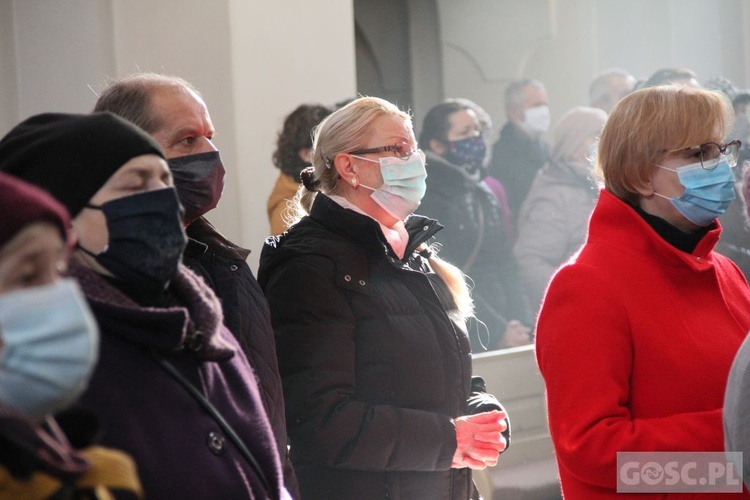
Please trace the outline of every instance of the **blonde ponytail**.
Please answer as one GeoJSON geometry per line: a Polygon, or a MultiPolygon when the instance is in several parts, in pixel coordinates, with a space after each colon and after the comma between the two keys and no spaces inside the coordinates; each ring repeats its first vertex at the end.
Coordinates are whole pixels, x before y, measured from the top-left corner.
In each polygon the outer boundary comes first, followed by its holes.
{"type": "Polygon", "coordinates": [[[431,246],[423,245],[422,249],[427,251],[429,263],[433,270],[447,286],[451,294],[460,316],[464,320],[474,316],[474,304],[467,281],[467,276],[457,267],[436,256],[436,248],[431,246]]]}

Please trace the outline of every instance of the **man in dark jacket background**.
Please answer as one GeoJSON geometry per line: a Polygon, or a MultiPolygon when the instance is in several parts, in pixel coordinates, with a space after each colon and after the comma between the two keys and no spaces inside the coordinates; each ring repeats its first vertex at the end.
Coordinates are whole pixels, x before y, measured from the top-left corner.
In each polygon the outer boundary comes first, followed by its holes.
{"type": "Polygon", "coordinates": [[[183,263],[204,279],[221,300],[225,324],[238,340],[258,378],[263,402],[273,429],[284,468],[284,481],[290,493],[297,498],[297,481],[288,455],[284,403],[268,304],[246,260],[250,251],[236,245],[224,237],[203,215],[218,205],[223,190],[225,171],[219,153],[212,140],[215,131],[207,108],[199,92],[188,82],[178,77],[149,73],[141,73],[124,77],[108,85],[97,100],[94,111],[109,111],[130,120],[151,135],[163,148],[181,203],[185,209],[184,223],[189,240],[184,255],[183,263]]]}
{"type": "Polygon", "coordinates": [[[515,224],[517,221],[521,206],[527,195],[535,175],[545,164],[549,157],[548,148],[543,138],[550,126],[550,116],[547,93],[543,82],[531,79],[520,79],[511,83],[505,91],[505,104],[508,120],[501,130],[499,139],[493,147],[490,174],[501,182],[505,188],[515,224]]]}

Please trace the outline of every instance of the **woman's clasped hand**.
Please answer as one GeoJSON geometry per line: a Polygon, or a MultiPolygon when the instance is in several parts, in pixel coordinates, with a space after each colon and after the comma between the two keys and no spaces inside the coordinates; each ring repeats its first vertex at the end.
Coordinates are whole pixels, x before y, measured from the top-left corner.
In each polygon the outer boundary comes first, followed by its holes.
{"type": "Polygon", "coordinates": [[[506,448],[506,441],[502,434],[507,428],[507,416],[505,412],[499,411],[491,411],[477,414],[459,417],[454,420],[456,431],[457,447],[452,464],[452,468],[460,468],[483,469],[497,464],[499,455],[506,448]]]}

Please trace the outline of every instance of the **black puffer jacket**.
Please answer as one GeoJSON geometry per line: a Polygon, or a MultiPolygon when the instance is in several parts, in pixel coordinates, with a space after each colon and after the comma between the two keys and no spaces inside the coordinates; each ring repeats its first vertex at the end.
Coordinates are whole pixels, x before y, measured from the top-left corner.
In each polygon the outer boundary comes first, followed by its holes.
{"type": "MultiPolygon", "coordinates": [[[[450,469],[456,443],[452,417],[500,408],[494,396],[472,393],[470,345],[463,324],[448,318],[455,307],[445,283],[430,271],[426,260],[414,250],[441,228],[437,221],[414,215],[405,222],[410,238],[403,262],[394,255],[376,221],[343,207],[319,193],[310,214],[281,236],[269,238],[261,256],[259,279],[271,308],[285,397],[292,454],[303,499],[469,499],[473,490],[469,469],[450,469]]],[[[475,380],[477,389],[483,385],[480,378],[475,380]]]]}
{"type": "Polygon", "coordinates": [[[515,319],[530,327],[534,321],[520,275],[518,265],[503,225],[501,212],[494,194],[484,182],[467,174],[464,169],[451,163],[432,152],[427,151],[427,191],[419,208],[420,212],[441,221],[445,228],[436,239],[445,246],[440,250],[440,257],[459,267],[472,278],[475,284],[472,293],[476,306],[476,314],[489,328],[489,340],[485,334],[471,336],[472,347],[475,352],[483,352],[485,347],[496,348],[500,343],[508,321],[515,319]]]}
{"type": "Polygon", "coordinates": [[[205,218],[201,217],[192,223],[186,230],[189,240],[183,259],[185,265],[205,280],[221,301],[224,315],[224,323],[237,339],[255,372],[262,399],[277,442],[283,468],[285,485],[294,498],[299,498],[297,482],[287,450],[287,444],[284,401],[268,304],[246,260],[250,251],[235,245],[218,232],[205,218]]]}

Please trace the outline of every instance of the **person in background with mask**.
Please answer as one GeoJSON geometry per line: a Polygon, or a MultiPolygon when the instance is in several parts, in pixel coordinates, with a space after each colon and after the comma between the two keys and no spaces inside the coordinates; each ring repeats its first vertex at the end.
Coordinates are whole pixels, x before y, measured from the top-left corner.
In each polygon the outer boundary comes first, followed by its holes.
{"type": "Polygon", "coordinates": [[[637,82],[636,78],[626,70],[617,68],[613,68],[600,73],[591,83],[589,89],[589,100],[591,108],[599,108],[609,114],[617,103],[625,96],[632,92],[637,82]]]}
{"type": "MultiPolygon", "coordinates": [[[[705,81],[701,87],[705,89],[719,91],[725,94],[732,103],[739,90],[737,87],[732,81],[725,77],[721,76],[716,76],[705,81]]],[[[735,120],[735,126],[737,123],[735,120]]]]}
{"type": "Polygon", "coordinates": [[[79,115],[49,113],[33,116],[16,126],[0,142],[0,169],[46,189],[69,210],[78,242],[69,266],[70,275],[77,278],[101,329],[101,356],[91,381],[76,407],[93,412],[103,425],[102,444],[128,451],[137,463],[146,498],[212,498],[219,494],[227,498],[289,498],[282,482],[279,455],[252,370],[235,339],[222,324],[220,301],[200,278],[180,263],[187,240],[182,224],[183,212],[160,146],[140,128],[110,113],[79,115]]]}
{"type": "Polygon", "coordinates": [[[296,479],[288,456],[284,404],[268,304],[246,260],[250,252],[228,240],[203,216],[218,205],[224,187],[225,171],[219,152],[213,143],[214,127],[207,108],[199,92],[188,82],[178,77],[149,73],[142,73],[124,77],[108,85],[98,98],[94,111],[109,111],[134,123],[151,135],[163,149],[181,203],[185,209],[183,222],[189,240],[184,253],[184,264],[205,280],[221,301],[225,324],[238,340],[260,381],[262,399],[273,429],[284,469],[284,478],[288,491],[297,498],[296,479]]]}
{"type": "MultiPolygon", "coordinates": [[[[722,237],[717,246],[716,251],[728,257],[739,266],[746,278],[750,278],[750,226],[747,222],[744,204],[740,203],[733,203],[724,215],[719,218],[722,225],[722,237]]],[[[736,171],[741,174],[750,167],[750,122],[748,118],[748,104],[750,104],[750,92],[738,92],[732,100],[732,104],[735,115],[735,123],[732,131],[729,136],[729,140],[739,140],[741,144],[736,171]]],[[[738,182],[736,186],[736,191],[740,199],[742,184],[738,182]]]]}
{"type": "Polygon", "coordinates": [[[312,133],[315,127],[327,116],[331,113],[332,109],[321,104],[301,104],[285,118],[282,130],[278,133],[276,147],[273,156],[273,165],[281,171],[267,202],[267,211],[269,219],[271,234],[280,234],[287,229],[293,216],[293,199],[300,186],[300,174],[302,170],[311,164],[312,133]]]}
{"type": "MultiPolygon", "coordinates": [[[[598,145],[595,169],[605,184],[591,217],[586,242],[580,251],[556,272],[547,290],[537,324],[536,356],[546,387],[549,425],[558,463],[563,493],[566,498],[616,498],[618,479],[617,452],[719,452],[723,451],[722,408],[729,367],[750,326],[750,290],[736,264],[714,250],[723,228],[716,220],[735,198],[734,171],[739,143],[724,141],[732,126],[732,108],[722,93],[684,86],[659,86],[634,92],[621,100],[609,116],[598,145]]],[[[663,492],[653,495],[639,494],[637,498],[665,498],[663,492]]],[[[710,498],[724,498],[714,491],[710,498]]]]}
{"type": "Polygon", "coordinates": [[[525,288],[529,296],[533,311],[537,312],[547,285],[555,270],[583,244],[590,215],[598,196],[598,189],[593,180],[593,163],[596,151],[596,142],[607,119],[607,113],[598,108],[576,107],[567,112],[557,124],[550,162],[537,174],[519,215],[519,236],[514,249],[525,288]]]}
{"type": "Polygon", "coordinates": [[[750,105],[750,91],[740,91],[732,98],[732,105],[735,113],[736,119],[734,127],[732,131],[731,137],[741,141],[745,152],[745,159],[750,159],[750,154],[747,153],[747,150],[750,146],[750,109],[748,109],[750,105]]]}
{"type": "Polygon", "coordinates": [[[355,499],[361,500],[423,498],[462,499],[477,498],[469,470],[496,464],[509,439],[507,416],[495,398],[485,393],[483,380],[471,376],[471,354],[464,320],[471,315],[471,300],[461,271],[438,259],[426,243],[441,228],[435,220],[413,214],[426,190],[424,157],[416,147],[410,116],[385,100],[363,96],[329,115],[317,128],[313,144],[313,166],[302,171],[303,186],[298,194],[299,220],[282,235],[268,238],[260,259],[259,280],[270,302],[284,387],[293,461],[304,500],[355,499]]]}
{"type": "Polygon", "coordinates": [[[682,85],[697,88],[701,88],[698,82],[696,73],[689,68],[681,67],[670,67],[668,68],[662,68],[656,71],[641,85],[636,87],[638,89],[649,88],[657,86],[670,85],[682,85]]]}
{"type": "Polygon", "coordinates": [[[69,413],[57,421],[53,415],[68,408],[86,388],[97,361],[99,350],[99,330],[84,297],[75,281],[69,278],[60,278],[69,255],[72,239],[69,234],[70,220],[65,208],[44,191],[11,176],[0,173],[0,267],[0,498],[67,498],[71,495],[82,495],[88,498],[140,498],[142,493],[135,466],[131,458],[122,452],[93,445],[91,441],[97,430],[96,421],[87,414],[69,413]],[[85,436],[90,439],[70,443],[67,433],[73,436],[85,436]]]}
{"type": "MultiPolygon", "coordinates": [[[[742,469],[742,474],[745,485],[750,489],[750,347],[750,336],[743,343],[735,357],[728,378],[724,402],[723,420],[725,441],[725,451],[730,452],[743,452],[742,469]]],[[[746,221],[750,221],[750,169],[744,169],[742,176],[741,190],[742,196],[741,205],[746,221]]]]}
{"type": "Polygon", "coordinates": [[[541,81],[525,78],[511,82],[505,93],[505,104],[508,120],[501,130],[499,139],[493,147],[490,174],[502,183],[507,193],[509,205],[516,224],[521,206],[536,174],[546,163],[549,156],[547,146],[543,138],[550,126],[550,113],[546,88],[541,81]]]}
{"type": "Polygon", "coordinates": [[[464,98],[453,98],[452,100],[461,104],[465,104],[473,110],[477,117],[480,130],[480,134],[484,141],[485,147],[485,154],[481,168],[481,176],[496,198],[501,212],[506,236],[509,242],[514,242],[516,237],[515,227],[513,221],[513,216],[509,206],[505,189],[501,182],[489,174],[489,168],[492,157],[492,150],[489,146],[493,132],[493,124],[490,116],[486,110],[470,99],[464,98]]]}
{"type": "Polygon", "coordinates": [[[436,238],[444,246],[440,254],[472,278],[474,285],[472,294],[476,307],[476,318],[484,324],[471,329],[471,343],[473,352],[523,345],[531,342],[529,325],[532,321],[527,298],[524,293],[517,266],[496,197],[482,178],[487,175],[483,165],[487,148],[476,113],[466,102],[448,100],[431,108],[425,116],[419,142],[426,148],[427,172],[427,191],[420,207],[420,212],[441,222],[446,227],[436,238]]]}

